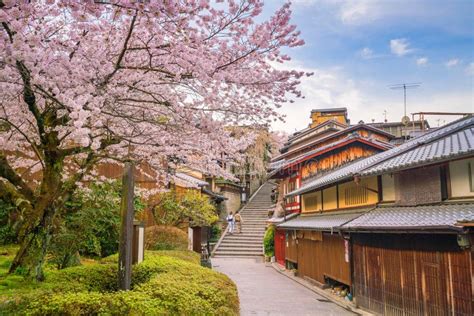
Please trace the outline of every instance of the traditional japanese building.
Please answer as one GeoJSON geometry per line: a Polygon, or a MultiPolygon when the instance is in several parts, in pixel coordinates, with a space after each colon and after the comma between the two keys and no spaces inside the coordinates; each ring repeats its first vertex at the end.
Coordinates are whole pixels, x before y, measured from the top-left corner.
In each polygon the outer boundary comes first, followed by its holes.
{"type": "Polygon", "coordinates": [[[420,136],[389,150],[352,163],[315,178],[290,193],[286,197],[299,197],[302,201],[302,215],[278,225],[278,229],[285,229],[285,259],[298,269],[298,274],[321,283],[336,281],[348,287],[358,305],[377,313],[391,315],[472,315],[474,311],[473,289],[474,163],[474,117],[470,116],[459,120],[420,136]]]}
{"type": "MultiPolygon", "coordinates": [[[[279,196],[284,196],[304,185],[313,178],[357,160],[392,148],[390,141],[394,136],[381,130],[364,124],[348,126],[347,112],[345,108],[337,108],[335,109],[327,109],[313,110],[311,114],[312,121],[308,128],[293,135],[281,150],[281,155],[274,159],[269,177],[278,181],[279,196]]],[[[312,213],[321,211],[321,197],[315,196],[305,196],[303,200],[297,195],[286,197],[283,201],[283,213],[275,215],[271,222],[275,223],[283,221],[290,213],[312,213]]],[[[289,262],[295,263],[296,259],[285,256],[285,230],[277,229],[275,239],[276,259],[284,265],[285,259],[289,262]]],[[[325,205],[326,210],[334,209],[338,206],[334,202],[325,205]]],[[[331,191],[325,194],[332,194],[335,192],[331,191]]],[[[337,196],[333,196],[335,201],[337,196]]]]}

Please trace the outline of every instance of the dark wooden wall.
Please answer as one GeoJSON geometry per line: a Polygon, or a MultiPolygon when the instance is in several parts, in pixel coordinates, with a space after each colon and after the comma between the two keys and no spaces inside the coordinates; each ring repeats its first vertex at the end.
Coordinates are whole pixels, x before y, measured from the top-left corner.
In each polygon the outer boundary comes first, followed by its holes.
{"type": "Polygon", "coordinates": [[[357,304],[377,313],[388,315],[473,315],[472,264],[471,251],[467,250],[462,251],[457,247],[455,235],[408,235],[362,234],[353,236],[354,294],[357,304]]]}
{"type": "Polygon", "coordinates": [[[322,233],[322,240],[315,240],[314,236],[309,234],[310,232],[306,232],[302,239],[298,238],[298,275],[302,277],[308,277],[321,283],[325,282],[324,277],[326,276],[350,286],[351,285],[350,264],[345,261],[345,252],[344,241],[342,237],[338,235],[333,235],[326,233],[322,233]]]}
{"type": "Polygon", "coordinates": [[[295,232],[293,231],[287,231],[286,234],[286,238],[285,257],[286,260],[295,263],[297,263],[297,250],[298,246],[295,232]]]}

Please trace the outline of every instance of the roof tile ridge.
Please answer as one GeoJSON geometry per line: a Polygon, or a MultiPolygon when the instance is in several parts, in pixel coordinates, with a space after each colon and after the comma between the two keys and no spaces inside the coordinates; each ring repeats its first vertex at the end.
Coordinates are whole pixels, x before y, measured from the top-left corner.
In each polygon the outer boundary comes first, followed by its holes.
{"type": "Polygon", "coordinates": [[[451,133],[453,134],[460,130],[466,128],[467,126],[474,125],[474,116],[469,116],[468,118],[464,118],[454,121],[447,125],[439,129],[436,129],[421,136],[407,142],[397,147],[395,147],[387,151],[365,158],[365,159],[369,159],[372,157],[376,158],[377,156],[382,157],[369,166],[365,166],[354,174],[359,174],[367,169],[372,168],[386,161],[395,157],[403,154],[413,149],[436,141],[437,140],[442,138],[451,133]],[[434,136],[433,138],[429,138],[429,135],[440,131],[440,129],[447,129],[440,135],[434,136]],[[462,119],[466,119],[466,124],[462,124],[459,126],[449,129],[452,125],[465,122],[461,122],[462,119]],[[427,138],[429,139],[424,140],[420,140],[420,138],[427,138]],[[388,153],[392,150],[394,150],[393,154],[388,153]],[[398,151],[395,150],[400,148],[405,147],[398,151]],[[386,153],[386,156],[382,155],[386,153]]]}

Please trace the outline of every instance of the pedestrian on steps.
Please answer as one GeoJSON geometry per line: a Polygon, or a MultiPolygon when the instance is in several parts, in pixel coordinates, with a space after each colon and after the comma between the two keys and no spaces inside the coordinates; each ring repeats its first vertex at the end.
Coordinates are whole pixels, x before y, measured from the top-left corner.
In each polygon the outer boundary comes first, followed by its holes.
{"type": "Polygon", "coordinates": [[[228,217],[226,219],[228,223],[229,230],[228,230],[230,234],[233,234],[234,231],[235,221],[233,214],[234,213],[230,213],[226,216],[228,217]]]}
{"type": "Polygon", "coordinates": [[[235,223],[236,223],[237,233],[242,233],[242,226],[243,220],[239,211],[237,211],[234,217],[235,223]]]}

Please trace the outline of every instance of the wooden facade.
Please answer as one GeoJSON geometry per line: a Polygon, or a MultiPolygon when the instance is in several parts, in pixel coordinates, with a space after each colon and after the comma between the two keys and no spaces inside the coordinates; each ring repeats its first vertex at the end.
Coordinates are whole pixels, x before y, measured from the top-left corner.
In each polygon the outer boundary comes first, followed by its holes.
{"type": "Polygon", "coordinates": [[[302,204],[301,209],[302,213],[324,212],[354,208],[373,206],[381,201],[381,196],[378,192],[380,184],[378,177],[373,177],[361,179],[358,183],[350,181],[324,189],[324,190],[315,191],[301,195],[302,204]]]}
{"type": "Polygon", "coordinates": [[[301,167],[301,177],[303,181],[318,174],[319,172],[336,168],[348,163],[349,162],[363,157],[367,157],[379,152],[380,151],[372,147],[356,142],[345,148],[336,150],[332,149],[324,156],[317,159],[311,159],[307,162],[301,167]]]}
{"type": "MultiPolygon", "coordinates": [[[[334,143],[340,141],[342,141],[347,138],[350,133],[353,136],[358,136],[362,139],[376,139],[382,142],[389,142],[391,138],[381,131],[380,132],[371,130],[363,125],[359,125],[361,126],[357,126],[345,129],[330,134],[323,138],[316,137],[316,138],[304,145],[299,146],[290,146],[287,152],[283,156],[287,159],[291,159],[315,149],[323,147],[334,143]]],[[[382,146],[382,143],[379,144],[382,146]]]]}
{"type": "Polygon", "coordinates": [[[349,262],[345,257],[345,241],[339,234],[321,233],[321,241],[314,237],[314,232],[306,231],[301,233],[301,238],[298,238],[297,258],[298,266],[298,274],[302,277],[307,277],[322,284],[326,283],[326,277],[351,286],[351,275],[349,262]]]}
{"type": "Polygon", "coordinates": [[[457,244],[455,235],[430,235],[412,234],[408,235],[392,234],[377,234],[376,238],[373,234],[355,234],[351,235],[353,243],[354,276],[354,295],[358,305],[380,314],[391,315],[474,315],[473,285],[472,281],[473,269],[473,253],[468,250],[461,250],[457,244]]]}
{"type": "Polygon", "coordinates": [[[285,260],[295,264],[297,264],[298,260],[297,250],[298,248],[298,244],[297,240],[296,231],[286,231],[286,239],[285,256],[285,260]]]}

